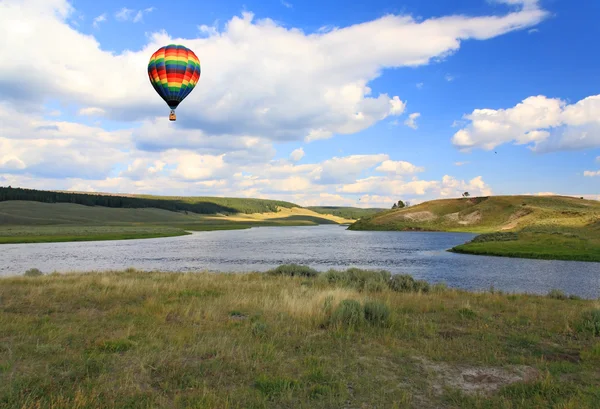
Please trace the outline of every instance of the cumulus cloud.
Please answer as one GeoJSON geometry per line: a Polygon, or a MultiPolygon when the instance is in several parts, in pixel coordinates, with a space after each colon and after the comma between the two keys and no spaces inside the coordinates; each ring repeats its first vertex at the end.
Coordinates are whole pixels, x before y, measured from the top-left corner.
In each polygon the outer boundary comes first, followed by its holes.
{"type": "Polygon", "coordinates": [[[463,166],[471,162],[467,161],[463,161],[461,162],[456,162],[454,163],[456,167],[457,166],[463,166]]]}
{"type": "Polygon", "coordinates": [[[584,176],[589,177],[600,176],[600,170],[596,171],[584,171],[584,176]]]}
{"type": "Polygon", "coordinates": [[[295,149],[290,155],[290,159],[295,162],[296,162],[300,160],[304,157],[305,153],[302,147],[297,149],[295,149]]]}
{"type": "Polygon", "coordinates": [[[469,121],[466,126],[454,134],[452,142],[455,146],[463,150],[478,148],[486,150],[491,150],[500,145],[512,142],[517,145],[532,144],[531,149],[540,152],[594,148],[600,146],[600,95],[590,96],[574,104],[570,104],[558,98],[551,98],[541,95],[527,98],[514,107],[506,109],[476,109],[470,114],[463,117],[469,121]]]}
{"type": "Polygon", "coordinates": [[[404,122],[405,125],[413,129],[417,129],[418,127],[416,121],[420,116],[422,114],[418,113],[414,113],[410,114],[408,119],[404,122]]]}
{"type": "Polygon", "coordinates": [[[376,169],[376,171],[386,173],[398,175],[407,175],[425,171],[424,167],[419,167],[405,161],[399,161],[385,160],[376,169]]]}
{"type": "MultiPolygon", "coordinates": [[[[198,130],[211,135],[257,135],[273,141],[304,140],[308,141],[361,131],[388,117],[402,115],[406,104],[398,95],[374,94],[368,84],[389,67],[413,67],[427,64],[459,50],[462,41],[489,39],[509,32],[534,26],[547,16],[547,12],[538,7],[525,7],[525,3],[505,14],[473,17],[460,15],[418,20],[406,15],[388,15],[372,21],[308,34],[296,28],[287,28],[269,19],[255,20],[253,13],[245,13],[228,21],[223,28],[197,38],[174,38],[165,32],[150,33],[147,45],[138,50],[116,53],[103,50],[93,36],[82,34],[68,25],[67,20],[74,8],[64,0],[5,0],[0,7],[0,34],[4,38],[19,38],[20,42],[9,42],[4,47],[6,53],[18,57],[0,60],[0,94],[11,100],[19,99],[39,103],[49,98],[103,109],[108,119],[130,121],[151,120],[156,116],[166,122],[167,107],[149,85],[146,71],[149,55],[162,45],[173,42],[182,43],[197,51],[201,60],[206,62],[198,87],[179,108],[177,127],[198,130]],[[15,88],[12,80],[27,64],[29,80],[15,88]],[[409,37],[416,40],[408,42],[398,42],[393,39],[409,37]],[[373,39],[382,46],[373,49],[373,39]],[[40,62],[32,66],[27,63],[33,59],[40,62]],[[54,47],[67,42],[69,47],[54,47]],[[102,78],[102,86],[98,87],[98,78],[102,78]]],[[[139,11],[123,8],[117,14],[118,19],[134,21],[139,11]]]]}

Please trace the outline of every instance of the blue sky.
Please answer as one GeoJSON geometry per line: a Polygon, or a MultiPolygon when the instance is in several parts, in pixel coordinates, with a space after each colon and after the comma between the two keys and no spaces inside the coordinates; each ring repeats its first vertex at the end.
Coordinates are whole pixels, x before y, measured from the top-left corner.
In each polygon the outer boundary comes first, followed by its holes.
{"type": "Polygon", "coordinates": [[[162,194],[240,196],[279,198],[303,204],[386,206],[401,198],[415,202],[459,195],[465,189],[476,195],[552,193],[600,198],[600,58],[592,46],[600,34],[600,3],[549,0],[371,1],[361,5],[335,1],[177,2],[129,1],[5,0],[0,7],[0,34],[15,41],[1,46],[0,53],[17,57],[0,61],[0,184],[36,188],[162,194]],[[147,60],[157,48],[174,41],[192,47],[202,62],[201,82],[177,110],[178,122],[168,122],[168,108],[150,86],[146,73],[147,60]],[[23,65],[32,59],[38,61],[26,81],[21,83],[23,65]]]}

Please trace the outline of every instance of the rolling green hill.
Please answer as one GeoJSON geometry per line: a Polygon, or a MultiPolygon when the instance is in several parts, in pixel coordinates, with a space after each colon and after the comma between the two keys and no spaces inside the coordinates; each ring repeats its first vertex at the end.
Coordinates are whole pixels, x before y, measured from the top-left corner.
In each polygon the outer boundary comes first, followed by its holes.
{"type": "Polygon", "coordinates": [[[306,208],[318,213],[323,214],[328,214],[345,218],[350,219],[357,220],[366,217],[371,216],[380,212],[387,210],[383,208],[363,208],[349,207],[327,206],[310,206],[306,208]]]}
{"type": "Polygon", "coordinates": [[[600,261],[600,202],[562,196],[494,196],[487,197],[435,200],[404,209],[386,211],[360,220],[351,225],[348,229],[355,230],[440,231],[487,233],[464,245],[454,247],[453,251],[474,254],[569,260],[600,261]]]}
{"type": "Polygon", "coordinates": [[[243,213],[247,214],[276,212],[281,208],[301,207],[289,202],[263,199],[210,197],[186,197],[164,196],[141,195],[52,191],[17,188],[9,187],[0,187],[0,202],[17,200],[26,201],[33,201],[47,203],[71,203],[89,206],[100,206],[114,208],[154,208],[172,211],[187,211],[202,214],[232,214],[243,213]]]}

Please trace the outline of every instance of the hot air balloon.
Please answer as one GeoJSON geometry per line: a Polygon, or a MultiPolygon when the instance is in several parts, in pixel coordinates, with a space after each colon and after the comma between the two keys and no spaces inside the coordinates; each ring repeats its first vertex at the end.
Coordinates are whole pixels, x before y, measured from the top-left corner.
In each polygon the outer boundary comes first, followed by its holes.
{"type": "Polygon", "coordinates": [[[182,45],[172,44],[159,48],[151,57],[148,66],[148,73],[150,81],[154,89],[163,99],[171,109],[169,118],[172,122],[176,120],[175,110],[178,106],[190,93],[195,87],[199,80],[201,71],[200,61],[193,51],[182,45]]]}

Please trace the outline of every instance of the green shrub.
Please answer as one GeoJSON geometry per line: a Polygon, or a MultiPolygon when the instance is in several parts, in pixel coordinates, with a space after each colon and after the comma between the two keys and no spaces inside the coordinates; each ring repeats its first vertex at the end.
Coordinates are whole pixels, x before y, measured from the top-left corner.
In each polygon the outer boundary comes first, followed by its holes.
{"type": "Polygon", "coordinates": [[[462,318],[472,319],[476,318],[477,314],[472,309],[468,307],[465,307],[458,310],[458,311],[462,318]]]}
{"type": "Polygon", "coordinates": [[[265,336],[267,332],[267,324],[261,321],[255,321],[251,327],[252,333],[255,337],[259,337],[261,338],[265,336]]]}
{"type": "Polygon", "coordinates": [[[330,319],[331,324],[344,326],[352,328],[359,327],[365,321],[365,313],[360,303],[355,300],[343,300],[333,312],[330,319]]]}
{"type": "Polygon", "coordinates": [[[377,325],[384,326],[389,323],[390,311],[389,307],[385,304],[381,302],[377,301],[367,301],[364,306],[364,315],[366,320],[372,324],[377,325]]]}
{"type": "Polygon", "coordinates": [[[309,277],[315,277],[319,275],[318,271],[308,266],[295,264],[288,264],[286,265],[281,265],[273,269],[267,271],[267,274],[272,275],[292,276],[309,277]]]}
{"type": "Polygon", "coordinates": [[[579,332],[585,332],[590,333],[594,336],[600,336],[600,309],[595,309],[593,310],[587,311],[582,314],[582,318],[579,327],[579,332]]]}
{"type": "Polygon", "coordinates": [[[570,296],[569,294],[569,299],[572,300],[581,300],[583,299],[579,296],[571,294],[570,296]]]}
{"type": "Polygon", "coordinates": [[[391,276],[391,272],[384,270],[367,270],[355,268],[350,268],[345,271],[341,271],[332,269],[324,273],[321,278],[328,283],[356,289],[360,291],[370,291],[374,292],[384,290],[387,286],[391,276]]]}
{"type": "Polygon", "coordinates": [[[446,283],[444,282],[434,284],[431,288],[431,291],[435,293],[440,293],[444,292],[448,290],[448,287],[446,283]]]}
{"type": "Polygon", "coordinates": [[[43,274],[40,270],[36,268],[34,268],[27,270],[24,274],[24,276],[29,277],[35,277],[42,276],[43,274]]]}
{"type": "Polygon", "coordinates": [[[561,300],[565,300],[568,298],[564,292],[560,290],[556,289],[552,289],[552,290],[548,292],[547,297],[549,298],[561,300]]]}
{"type": "Polygon", "coordinates": [[[398,274],[400,275],[394,275],[389,282],[389,286],[393,291],[402,292],[429,292],[430,288],[429,283],[424,280],[415,280],[411,275],[398,274]]]}

